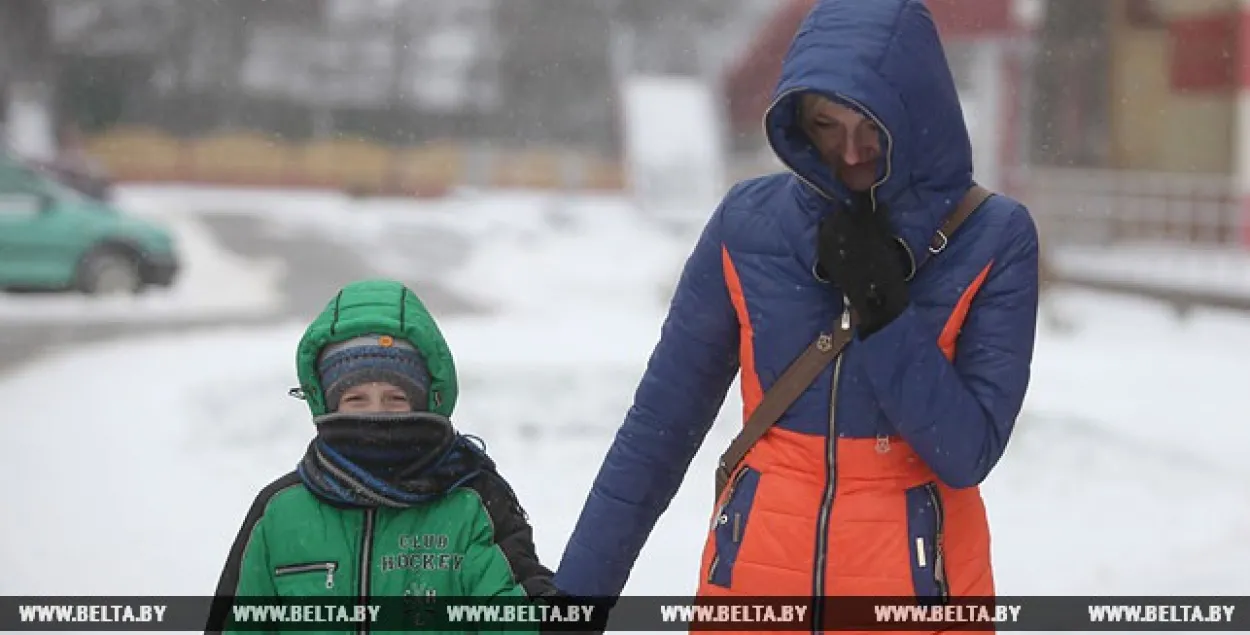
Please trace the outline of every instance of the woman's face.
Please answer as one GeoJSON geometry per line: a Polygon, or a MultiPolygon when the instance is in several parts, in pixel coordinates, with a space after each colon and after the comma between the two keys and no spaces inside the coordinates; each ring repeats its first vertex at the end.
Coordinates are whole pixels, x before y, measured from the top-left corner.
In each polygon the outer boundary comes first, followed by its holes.
{"type": "Polygon", "coordinates": [[[339,401],[338,412],[349,413],[363,413],[386,412],[392,413],[413,411],[413,407],[404,391],[390,383],[382,382],[372,382],[357,385],[345,390],[339,401]]]}
{"type": "Polygon", "coordinates": [[[881,154],[880,130],[873,120],[852,109],[816,95],[804,95],[802,104],[800,125],[816,147],[824,162],[833,169],[837,178],[853,191],[860,192],[869,190],[876,181],[881,154]]]}

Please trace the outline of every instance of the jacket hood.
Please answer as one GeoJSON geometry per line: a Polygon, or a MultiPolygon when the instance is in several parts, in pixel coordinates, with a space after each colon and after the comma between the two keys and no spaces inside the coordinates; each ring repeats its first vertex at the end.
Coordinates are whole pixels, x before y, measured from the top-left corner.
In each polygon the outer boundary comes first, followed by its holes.
{"type": "Polygon", "coordinates": [[[446,341],[433,317],[416,294],[399,282],[388,280],[364,280],[349,284],[341,289],[307,328],[297,348],[296,363],[300,387],[314,417],[327,413],[325,395],[317,371],[318,356],[326,345],[368,334],[388,335],[411,342],[425,359],[431,380],[427,410],[448,417],[452,415],[458,394],[458,386],[454,361],[446,341]]]}
{"type": "Polygon", "coordinates": [[[887,206],[894,229],[910,249],[918,266],[927,258],[929,241],[972,184],[972,149],[956,87],[932,16],[921,0],[818,0],[801,24],[783,62],[782,73],[764,121],[766,135],[774,152],[800,179],[827,199],[847,201],[851,194],[819,156],[798,125],[797,110],[801,94],[813,91],[875,119],[882,131],[883,164],[873,193],[875,202],[887,206]]]}

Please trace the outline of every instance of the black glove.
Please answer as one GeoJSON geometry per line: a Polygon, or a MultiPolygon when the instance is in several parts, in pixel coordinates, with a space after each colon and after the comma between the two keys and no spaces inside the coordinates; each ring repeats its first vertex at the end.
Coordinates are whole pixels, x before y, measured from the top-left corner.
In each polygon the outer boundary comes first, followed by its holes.
{"type": "Polygon", "coordinates": [[[817,250],[818,255],[817,274],[836,285],[845,293],[858,317],[860,339],[866,338],[892,322],[910,304],[906,280],[910,272],[910,256],[894,236],[887,220],[887,211],[882,207],[873,212],[867,201],[861,201],[849,208],[837,210],[823,218],[819,226],[817,250]]]}

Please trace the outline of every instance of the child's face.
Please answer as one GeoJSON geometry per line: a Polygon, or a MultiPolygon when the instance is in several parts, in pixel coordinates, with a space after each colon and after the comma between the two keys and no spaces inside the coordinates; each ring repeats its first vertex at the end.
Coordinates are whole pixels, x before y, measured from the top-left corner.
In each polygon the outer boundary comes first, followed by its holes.
{"type": "Polygon", "coordinates": [[[346,413],[392,412],[413,412],[413,407],[404,391],[390,383],[382,382],[372,382],[354,386],[346,390],[340,398],[338,411],[346,413]]]}

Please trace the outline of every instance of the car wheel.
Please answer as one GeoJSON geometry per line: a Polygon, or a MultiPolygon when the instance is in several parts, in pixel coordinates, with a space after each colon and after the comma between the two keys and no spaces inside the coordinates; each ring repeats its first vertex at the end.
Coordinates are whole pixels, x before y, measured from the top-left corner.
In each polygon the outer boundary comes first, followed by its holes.
{"type": "Polygon", "coordinates": [[[79,269],[77,287],[84,293],[98,296],[123,295],[133,295],[141,291],[143,285],[139,263],[132,255],[113,249],[100,249],[91,252],[84,257],[79,269]]]}

